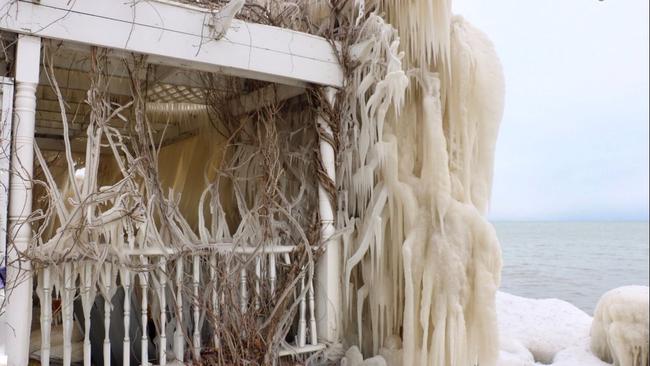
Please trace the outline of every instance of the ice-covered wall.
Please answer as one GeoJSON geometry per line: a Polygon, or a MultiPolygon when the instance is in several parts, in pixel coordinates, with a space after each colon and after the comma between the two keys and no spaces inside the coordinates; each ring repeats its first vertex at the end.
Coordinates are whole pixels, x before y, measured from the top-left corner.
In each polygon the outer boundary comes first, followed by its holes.
{"type": "MultiPolygon", "coordinates": [[[[493,227],[485,219],[491,187],[494,149],[503,107],[504,82],[500,63],[491,43],[486,36],[460,17],[451,17],[449,1],[411,2],[386,1],[387,21],[397,29],[396,35],[387,25],[382,32],[384,49],[392,52],[385,79],[378,82],[373,96],[359,106],[361,116],[357,126],[349,127],[359,143],[341,154],[340,185],[345,189],[338,223],[344,229],[342,238],[345,257],[343,281],[348,343],[359,344],[366,356],[384,354],[404,365],[494,365],[498,351],[495,308],[495,293],[499,285],[501,264],[500,248],[493,227]],[[405,41],[402,45],[406,55],[397,53],[397,33],[405,41]],[[404,103],[397,95],[404,89],[407,78],[409,82],[404,103]],[[385,104],[393,102],[394,109],[387,109],[385,104]]],[[[369,56],[359,69],[373,71],[369,56]]],[[[364,81],[360,80],[357,96],[364,95],[364,81]]]]}

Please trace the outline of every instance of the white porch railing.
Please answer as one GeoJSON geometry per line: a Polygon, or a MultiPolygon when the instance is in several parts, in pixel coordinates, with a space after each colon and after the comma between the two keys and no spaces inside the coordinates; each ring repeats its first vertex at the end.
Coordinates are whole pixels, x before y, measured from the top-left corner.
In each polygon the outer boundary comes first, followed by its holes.
{"type": "MultiPolygon", "coordinates": [[[[98,269],[95,263],[82,261],[70,262],[54,267],[48,267],[39,271],[37,292],[40,302],[40,348],[31,358],[40,358],[41,365],[49,365],[52,357],[53,294],[59,294],[61,301],[60,313],[62,320],[62,361],[64,366],[83,361],[86,366],[99,359],[93,354],[92,335],[97,339],[98,332],[90,329],[103,323],[102,359],[104,365],[110,365],[112,359],[120,359],[111,349],[121,333],[122,365],[131,365],[136,358],[141,365],[157,364],[164,365],[173,359],[182,362],[191,354],[193,360],[201,359],[201,351],[221,348],[217,320],[224,304],[225,288],[220,284],[218,272],[227,266],[222,259],[233,254],[250,264],[228,274],[237,278],[229,283],[238,283],[240,311],[244,313],[269,301],[275,294],[280,266],[290,265],[293,246],[270,246],[257,251],[252,248],[234,248],[230,245],[215,245],[214,250],[168,259],[174,256],[162,251],[155,253],[150,250],[142,253],[135,251],[127,254],[151,268],[145,272],[137,272],[109,263],[100,264],[98,269]],[[73,329],[75,325],[83,329],[83,359],[73,359],[73,329]],[[131,357],[134,342],[139,342],[140,357],[131,357]],[[81,304],[81,311],[75,311],[75,301],[81,304]],[[133,333],[139,334],[141,339],[131,339],[133,333]],[[120,323],[110,318],[116,316],[122,318],[120,323]],[[156,354],[148,354],[152,348],[156,349],[156,354]],[[124,296],[115,296],[120,289],[124,296]],[[134,311],[140,315],[140,320],[135,322],[137,316],[134,311]],[[155,329],[147,329],[152,323],[155,329]]],[[[285,345],[280,352],[280,356],[317,351],[325,347],[318,340],[313,281],[303,278],[293,295],[299,306],[291,333],[294,341],[285,345]]]]}

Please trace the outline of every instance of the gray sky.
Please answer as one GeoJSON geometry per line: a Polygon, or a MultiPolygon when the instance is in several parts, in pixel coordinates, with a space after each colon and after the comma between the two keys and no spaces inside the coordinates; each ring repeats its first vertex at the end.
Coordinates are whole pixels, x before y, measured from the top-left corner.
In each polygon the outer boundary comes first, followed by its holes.
{"type": "Polygon", "coordinates": [[[495,176],[490,217],[494,220],[648,220],[649,179],[648,52],[648,0],[454,0],[454,11],[487,33],[494,43],[502,61],[506,78],[506,108],[497,145],[495,176]]]}

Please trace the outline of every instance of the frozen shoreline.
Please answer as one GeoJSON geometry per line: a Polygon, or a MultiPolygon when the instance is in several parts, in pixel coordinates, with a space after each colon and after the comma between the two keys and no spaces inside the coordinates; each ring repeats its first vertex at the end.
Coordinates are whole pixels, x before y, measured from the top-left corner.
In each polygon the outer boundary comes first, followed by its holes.
{"type": "Polygon", "coordinates": [[[496,303],[500,343],[500,352],[498,366],[524,366],[543,365],[566,366],[604,366],[611,365],[602,361],[592,354],[590,350],[590,329],[593,318],[575,306],[565,301],[557,299],[531,299],[513,295],[503,292],[497,292],[496,303]]]}

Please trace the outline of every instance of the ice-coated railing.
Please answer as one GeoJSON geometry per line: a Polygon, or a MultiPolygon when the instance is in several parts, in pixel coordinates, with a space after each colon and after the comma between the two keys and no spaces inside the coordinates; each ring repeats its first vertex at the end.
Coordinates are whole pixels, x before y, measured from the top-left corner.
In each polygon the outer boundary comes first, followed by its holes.
{"type": "MultiPolygon", "coordinates": [[[[276,295],[279,265],[291,265],[291,252],[296,248],[292,246],[268,246],[262,249],[221,245],[215,250],[177,256],[157,250],[129,251],[125,255],[137,257],[147,271],[136,271],[107,262],[99,264],[85,261],[70,262],[38,270],[37,292],[40,302],[40,351],[33,353],[32,357],[40,358],[42,365],[49,365],[53,356],[51,342],[53,338],[52,330],[56,315],[60,315],[62,327],[62,361],[65,366],[82,361],[73,357],[73,326],[78,325],[83,335],[83,364],[89,366],[98,345],[91,345],[91,325],[103,328],[102,356],[104,365],[111,365],[111,344],[115,339],[115,333],[122,333],[122,365],[132,364],[132,343],[140,341],[139,363],[143,365],[156,364],[165,365],[172,359],[183,362],[190,352],[194,360],[200,359],[202,350],[220,348],[220,340],[213,327],[220,326],[213,319],[220,319],[206,314],[218,314],[223,305],[224,290],[219,283],[218,269],[220,265],[229,266],[222,259],[233,253],[251,261],[249,266],[244,266],[235,274],[238,278],[239,310],[244,314],[252,307],[258,308],[263,300],[261,294],[276,295]],[[53,300],[60,300],[60,310],[53,314],[53,300]],[[121,316],[122,320],[119,325],[111,316],[121,316]],[[157,354],[149,355],[153,343],[157,354]],[[140,339],[131,339],[132,334],[140,334],[140,339]],[[261,291],[262,286],[268,286],[269,291],[261,291]],[[115,297],[119,289],[124,295],[115,297]],[[147,329],[152,322],[155,329],[147,329]]],[[[298,309],[292,330],[293,344],[286,344],[280,352],[281,356],[315,351],[324,348],[318,341],[313,282],[303,277],[293,295],[298,302],[298,309]]]]}

